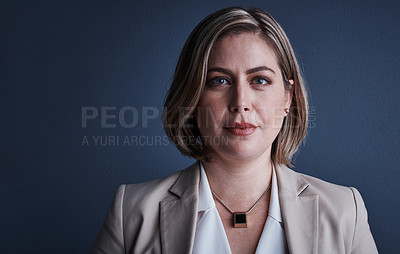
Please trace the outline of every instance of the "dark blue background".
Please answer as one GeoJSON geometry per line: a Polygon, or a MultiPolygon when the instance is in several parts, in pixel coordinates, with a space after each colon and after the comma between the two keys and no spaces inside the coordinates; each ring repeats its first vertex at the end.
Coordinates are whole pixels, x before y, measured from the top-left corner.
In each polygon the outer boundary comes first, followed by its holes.
{"type": "Polygon", "coordinates": [[[184,157],[171,145],[151,143],[152,138],[165,136],[159,115],[145,127],[141,111],[143,107],[161,108],[181,49],[189,33],[202,18],[220,8],[235,5],[246,7],[256,6],[267,10],[282,24],[293,44],[306,78],[311,97],[311,127],[306,141],[295,161],[296,170],[339,184],[358,187],[369,211],[369,222],[380,253],[396,253],[400,248],[400,222],[398,215],[400,204],[399,109],[398,105],[400,72],[400,3],[396,1],[247,1],[165,1],[9,1],[0,2],[0,85],[1,125],[0,226],[0,253],[87,253],[101,225],[115,190],[119,184],[140,182],[160,177],[189,165],[193,160],[184,157]],[[82,107],[117,107],[108,113],[118,118],[107,122],[116,124],[115,128],[102,128],[100,117],[88,122],[88,128],[81,127],[82,107]],[[148,145],[135,144],[131,145],[94,145],[91,136],[145,137],[148,145]],[[122,128],[118,121],[119,110],[126,106],[135,107],[139,112],[138,125],[133,128],[122,128]],[[90,145],[82,146],[83,136],[88,136],[90,145]]]}

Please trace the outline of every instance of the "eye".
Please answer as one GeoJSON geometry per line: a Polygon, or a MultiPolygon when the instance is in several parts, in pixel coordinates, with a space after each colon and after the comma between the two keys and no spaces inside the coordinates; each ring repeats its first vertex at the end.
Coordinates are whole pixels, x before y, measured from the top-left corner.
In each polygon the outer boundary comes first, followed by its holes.
{"type": "Polygon", "coordinates": [[[269,85],[273,83],[267,78],[261,77],[260,77],[255,77],[253,80],[254,83],[258,85],[269,85]]]}
{"type": "Polygon", "coordinates": [[[208,85],[211,86],[218,86],[225,85],[229,84],[229,81],[225,78],[221,77],[217,77],[215,78],[214,78],[207,82],[208,85]]]}

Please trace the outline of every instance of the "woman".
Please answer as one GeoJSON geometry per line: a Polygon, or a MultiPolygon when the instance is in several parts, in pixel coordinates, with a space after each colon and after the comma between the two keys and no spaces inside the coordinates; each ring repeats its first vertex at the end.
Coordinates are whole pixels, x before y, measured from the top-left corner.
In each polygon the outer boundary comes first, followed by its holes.
{"type": "Polygon", "coordinates": [[[120,186],[116,193],[107,217],[92,249],[92,253],[305,253],[378,253],[367,220],[367,212],[357,189],[338,186],[290,170],[292,157],[306,135],[308,105],[306,92],[295,55],[286,35],[277,22],[267,13],[258,9],[227,8],[216,12],[205,18],[193,31],[186,42],[177,65],[173,81],[165,103],[164,128],[181,152],[198,160],[194,165],[165,178],[146,183],[120,186]]]}

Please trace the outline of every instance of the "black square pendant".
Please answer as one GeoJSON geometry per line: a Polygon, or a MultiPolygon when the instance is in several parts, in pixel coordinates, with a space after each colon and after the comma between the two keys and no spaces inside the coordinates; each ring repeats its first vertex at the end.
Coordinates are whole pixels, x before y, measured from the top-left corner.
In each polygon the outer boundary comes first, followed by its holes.
{"type": "Polygon", "coordinates": [[[235,228],[247,228],[247,217],[246,213],[242,212],[238,212],[233,214],[234,219],[233,222],[235,228]]]}

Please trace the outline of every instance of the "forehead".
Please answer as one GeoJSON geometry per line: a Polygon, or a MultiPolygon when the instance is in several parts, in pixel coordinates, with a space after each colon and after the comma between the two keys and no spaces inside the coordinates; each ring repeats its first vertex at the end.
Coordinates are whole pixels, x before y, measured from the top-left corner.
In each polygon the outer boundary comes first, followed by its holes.
{"type": "Polygon", "coordinates": [[[227,35],[219,39],[213,46],[209,59],[209,67],[215,67],[219,65],[228,66],[240,65],[249,67],[254,66],[268,65],[268,67],[279,70],[277,59],[274,49],[270,45],[263,37],[251,32],[244,33],[227,35]]]}

